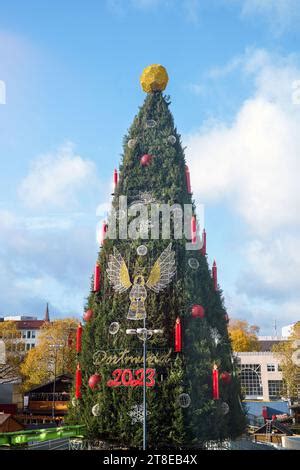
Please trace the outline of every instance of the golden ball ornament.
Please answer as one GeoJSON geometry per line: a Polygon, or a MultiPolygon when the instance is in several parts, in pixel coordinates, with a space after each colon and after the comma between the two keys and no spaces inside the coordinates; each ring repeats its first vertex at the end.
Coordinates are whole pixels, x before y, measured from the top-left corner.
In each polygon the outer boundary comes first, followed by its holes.
{"type": "Polygon", "coordinates": [[[142,73],[140,78],[140,82],[143,90],[147,93],[158,91],[162,91],[166,88],[168,81],[168,75],[166,69],[162,65],[158,64],[152,64],[145,68],[142,73]]]}

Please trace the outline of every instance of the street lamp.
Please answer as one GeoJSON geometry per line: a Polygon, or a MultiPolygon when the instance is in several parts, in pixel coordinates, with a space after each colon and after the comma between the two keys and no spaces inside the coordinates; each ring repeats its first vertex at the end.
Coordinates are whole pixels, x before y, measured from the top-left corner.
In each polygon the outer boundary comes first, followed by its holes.
{"type": "Polygon", "coordinates": [[[55,401],[56,383],[56,371],[57,357],[57,353],[58,349],[64,347],[64,343],[51,343],[53,344],[49,344],[49,348],[55,349],[54,350],[55,354],[54,355],[54,374],[53,389],[52,408],[52,418],[54,421],[55,417],[55,401]]]}
{"type": "Polygon", "coordinates": [[[147,444],[147,420],[146,422],[147,414],[146,389],[146,379],[147,357],[147,339],[149,339],[155,334],[162,334],[164,330],[160,329],[155,329],[151,330],[146,328],[146,320],[144,317],[144,324],[143,328],[131,329],[126,329],[126,334],[131,335],[137,335],[139,339],[143,340],[143,369],[144,373],[143,388],[143,450],[146,450],[147,444]]]}

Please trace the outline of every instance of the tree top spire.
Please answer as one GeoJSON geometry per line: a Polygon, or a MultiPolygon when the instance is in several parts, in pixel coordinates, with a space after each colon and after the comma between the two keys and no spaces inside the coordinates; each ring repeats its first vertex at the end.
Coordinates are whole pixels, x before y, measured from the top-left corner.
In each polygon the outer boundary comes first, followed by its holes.
{"type": "Polygon", "coordinates": [[[158,64],[152,64],[143,69],[140,79],[140,83],[144,92],[148,93],[158,91],[162,91],[166,88],[169,78],[166,69],[162,65],[158,64]]]}

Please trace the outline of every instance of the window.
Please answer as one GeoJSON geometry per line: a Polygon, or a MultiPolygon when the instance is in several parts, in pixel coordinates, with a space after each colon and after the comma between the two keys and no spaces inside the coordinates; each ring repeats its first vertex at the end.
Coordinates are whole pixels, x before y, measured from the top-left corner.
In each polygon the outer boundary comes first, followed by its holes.
{"type": "Polygon", "coordinates": [[[32,332],[31,338],[32,336],[32,339],[35,339],[36,335],[36,333],[34,329],[32,332]]]}
{"type": "Polygon", "coordinates": [[[29,351],[30,349],[30,345],[28,342],[26,345],[26,351],[29,351]]]}
{"type": "Polygon", "coordinates": [[[269,380],[268,383],[269,399],[271,400],[275,400],[281,398],[282,394],[283,382],[282,380],[269,380]]]}
{"type": "Polygon", "coordinates": [[[35,344],[33,343],[31,343],[31,349],[35,347],[35,344]]]}
{"type": "Polygon", "coordinates": [[[30,339],[31,335],[31,331],[27,331],[27,339],[30,339]]]}
{"type": "Polygon", "coordinates": [[[260,364],[240,364],[240,376],[241,386],[245,393],[246,397],[253,398],[262,397],[263,393],[262,385],[261,380],[261,368],[260,364]]]}
{"type": "Polygon", "coordinates": [[[25,339],[26,337],[26,333],[24,330],[22,333],[22,338],[25,339]]]}
{"type": "Polygon", "coordinates": [[[275,365],[273,364],[267,364],[267,371],[270,372],[275,372],[275,365]]]}
{"type": "Polygon", "coordinates": [[[282,368],[280,364],[279,363],[277,368],[278,372],[281,372],[282,370],[282,368]]]}

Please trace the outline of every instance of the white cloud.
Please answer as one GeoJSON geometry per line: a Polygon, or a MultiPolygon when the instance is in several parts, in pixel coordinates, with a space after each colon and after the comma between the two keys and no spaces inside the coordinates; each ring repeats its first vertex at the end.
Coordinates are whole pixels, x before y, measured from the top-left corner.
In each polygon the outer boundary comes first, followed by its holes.
{"type": "Polygon", "coordinates": [[[267,299],[288,298],[296,298],[300,299],[299,283],[300,277],[300,262],[299,237],[289,234],[284,234],[279,237],[266,240],[261,240],[257,239],[253,240],[246,245],[244,255],[247,262],[247,268],[242,274],[240,282],[244,290],[248,292],[249,296],[253,296],[258,295],[267,299]]]}
{"type": "Polygon", "coordinates": [[[236,316],[238,316],[237,309],[255,322],[267,325],[267,320],[272,318],[282,319],[283,308],[285,315],[284,322],[293,321],[300,315],[300,257],[298,247],[300,243],[300,195],[299,186],[300,162],[300,142],[299,138],[300,120],[300,107],[292,103],[292,84],[300,75],[296,57],[275,57],[262,50],[246,51],[245,56],[236,58],[210,76],[222,83],[224,77],[228,78],[233,71],[253,84],[253,93],[242,102],[232,121],[213,121],[206,123],[196,132],[186,137],[188,163],[191,171],[192,187],[197,200],[207,203],[211,202],[225,204],[243,228],[244,237],[236,249],[242,256],[242,268],[236,275],[236,293],[233,289],[227,295],[232,296],[236,316]]]}
{"type": "Polygon", "coordinates": [[[70,214],[60,218],[56,216],[28,217],[0,210],[0,281],[1,313],[36,313],[42,312],[46,301],[50,301],[56,313],[67,315],[81,312],[86,297],[89,291],[90,278],[97,247],[95,243],[94,229],[96,223],[93,212],[88,220],[86,214],[70,214]]]}
{"type": "Polygon", "coordinates": [[[41,156],[32,162],[29,174],[22,180],[19,190],[19,195],[24,205],[30,208],[39,208],[44,206],[65,207],[76,203],[76,193],[86,185],[93,179],[95,172],[94,164],[90,161],[84,159],[80,156],[75,154],[72,143],[68,143],[61,147],[54,153],[50,153],[41,156]]]}
{"type": "Polygon", "coordinates": [[[277,34],[280,34],[294,25],[298,26],[298,20],[300,19],[299,2],[298,0],[237,0],[241,3],[242,11],[242,15],[245,17],[261,15],[265,19],[270,26],[273,32],[277,34]]]}
{"type": "Polygon", "coordinates": [[[231,201],[232,206],[256,233],[267,234],[283,224],[294,224],[300,209],[300,196],[298,188],[298,175],[300,171],[300,143],[298,136],[300,125],[300,108],[292,103],[292,82],[300,73],[293,63],[284,62],[277,65],[271,62],[271,57],[265,52],[257,51],[245,57],[242,72],[248,74],[248,79],[253,79],[256,88],[253,96],[244,101],[231,124],[220,122],[207,123],[197,132],[187,137],[186,142],[188,146],[187,153],[191,169],[193,188],[201,202],[212,200],[218,201],[224,198],[231,201]]]}

